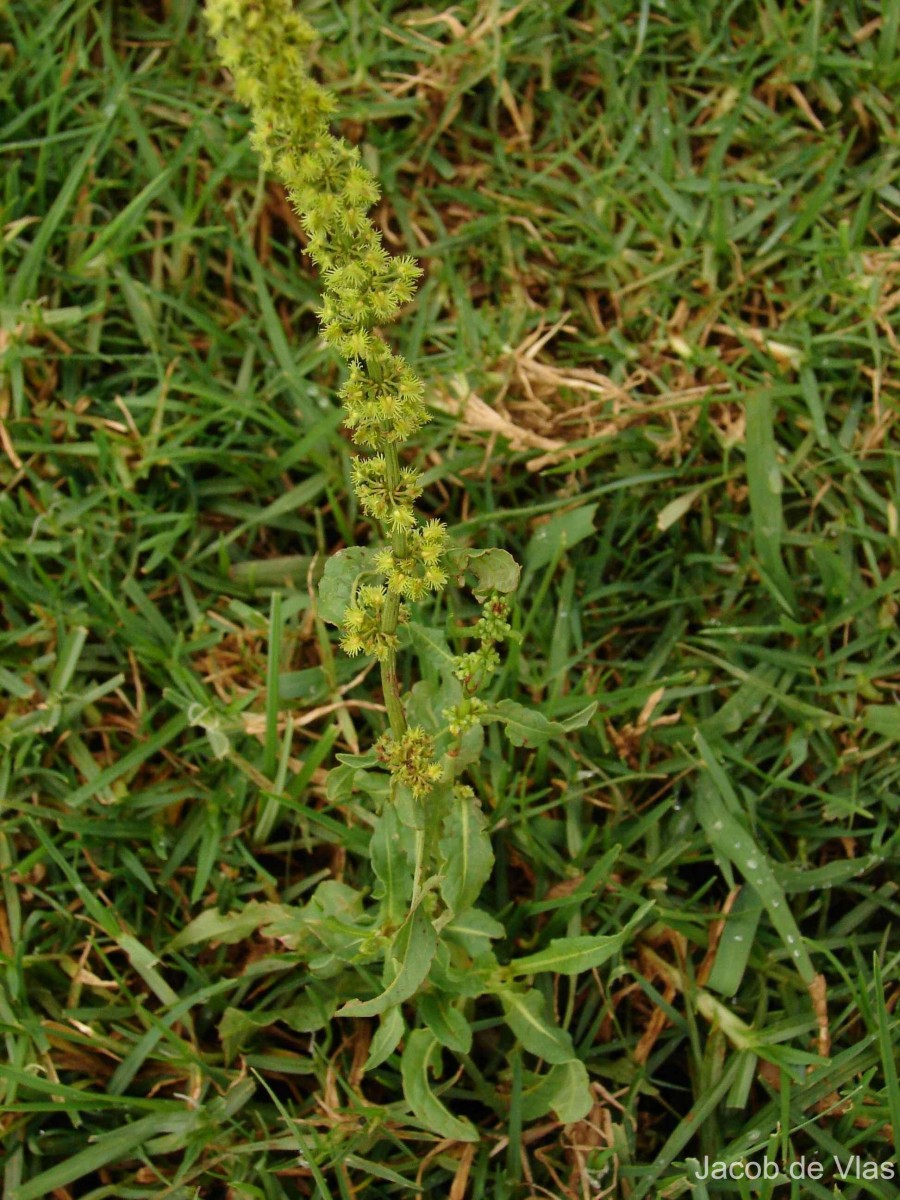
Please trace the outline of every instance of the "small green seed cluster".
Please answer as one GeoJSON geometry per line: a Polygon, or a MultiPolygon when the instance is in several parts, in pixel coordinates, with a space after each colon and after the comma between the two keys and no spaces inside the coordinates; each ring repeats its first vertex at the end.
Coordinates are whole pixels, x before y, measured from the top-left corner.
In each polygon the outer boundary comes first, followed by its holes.
{"type": "Polygon", "coordinates": [[[416,799],[421,799],[429,794],[442,775],[442,769],[435,759],[434,739],[419,726],[411,726],[397,739],[390,732],[382,736],[376,744],[375,750],[378,758],[389,770],[394,779],[408,787],[416,799]]]}
{"type": "Polygon", "coordinates": [[[447,722],[450,733],[456,736],[460,736],[477,725],[482,723],[488,711],[488,704],[475,696],[465,698],[456,705],[443,710],[442,715],[447,722]]]}
{"type": "Polygon", "coordinates": [[[511,626],[507,620],[510,610],[509,604],[500,593],[493,592],[483,604],[481,617],[472,630],[474,635],[480,639],[480,647],[476,650],[457,656],[454,673],[461,682],[468,698],[479,690],[500,665],[500,657],[495,647],[511,638],[511,626]]]}
{"type": "MultiPolygon", "coordinates": [[[[388,592],[413,601],[443,587],[447,577],[441,566],[447,543],[444,527],[437,522],[421,527],[413,506],[421,491],[418,471],[399,467],[396,450],[427,421],[423,384],[407,362],[379,336],[377,327],[392,320],[413,295],[420,269],[411,257],[390,257],[367,214],[380,195],[377,182],[361,161],[358,149],[330,132],[335,99],[311,78],[305,61],[316,31],[294,11],[291,0],[207,0],[207,19],[222,60],[234,76],[236,95],[252,109],[252,141],[265,165],[281,177],[308,237],[308,252],[321,270],[325,293],[319,313],[324,338],[348,361],[348,376],[340,392],[354,441],[374,454],[354,464],[353,482],[364,512],[382,523],[392,540],[392,549],[379,557],[378,569],[385,575],[388,592]]],[[[350,653],[371,653],[385,661],[385,643],[370,626],[378,605],[361,601],[354,606],[343,644],[350,653]]],[[[395,610],[389,606],[387,624],[395,625],[395,610]]]]}

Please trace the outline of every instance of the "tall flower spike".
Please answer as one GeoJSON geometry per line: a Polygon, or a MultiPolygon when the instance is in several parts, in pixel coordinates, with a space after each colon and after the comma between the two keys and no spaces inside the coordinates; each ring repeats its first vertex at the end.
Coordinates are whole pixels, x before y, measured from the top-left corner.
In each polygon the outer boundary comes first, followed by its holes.
{"type": "Polygon", "coordinates": [[[355,601],[342,624],[342,645],[349,654],[368,653],[378,657],[393,738],[400,739],[407,730],[396,669],[397,626],[404,614],[400,599],[417,600],[443,587],[448,576],[442,565],[447,541],[442,526],[423,525],[413,507],[421,490],[416,472],[400,467],[398,448],[428,420],[422,383],[406,361],[389,347],[378,332],[413,296],[420,269],[411,257],[390,257],[366,213],[381,195],[378,183],[362,162],[358,149],[330,132],[335,99],[311,77],[305,60],[316,31],[293,10],[292,0],[208,0],[206,15],[222,61],[234,76],[236,96],[251,108],[252,140],[266,167],[278,173],[308,237],[307,251],[320,269],[324,297],[319,312],[323,337],[348,363],[348,376],[339,394],[346,410],[346,423],[356,444],[374,452],[373,458],[356,462],[352,477],[363,511],[381,523],[390,540],[390,557],[380,553],[376,565],[387,583],[381,603],[355,601]]]}

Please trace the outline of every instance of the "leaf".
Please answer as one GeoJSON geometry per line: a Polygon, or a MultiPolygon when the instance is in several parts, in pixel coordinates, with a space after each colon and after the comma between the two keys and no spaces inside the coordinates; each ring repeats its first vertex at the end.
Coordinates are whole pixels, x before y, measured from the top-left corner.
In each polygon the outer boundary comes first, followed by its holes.
{"type": "Polygon", "coordinates": [[[379,1027],[372,1039],[368,1057],[364,1066],[365,1071],[371,1070],[385,1062],[395,1051],[406,1030],[405,1023],[399,1006],[388,1009],[382,1016],[379,1027]]]}
{"type": "Polygon", "coordinates": [[[562,719],[558,722],[567,733],[587,726],[597,711],[598,705],[597,701],[593,701],[567,718],[562,719]]]}
{"type": "Polygon", "coordinates": [[[481,892],[490,874],[495,859],[480,804],[473,795],[464,793],[452,796],[450,812],[444,822],[439,848],[444,861],[444,876],[440,885],[441,895],[451,912],[456,913],[470,908],[481,892]]]}
{"type": "Polygon", "coordinates": [[[510,989],[500,993],[499,997],[503,1007],[507,1023],[522,1045],[528,1052],[551,1063],[557,1064],[567,1062],[576,1056],[570,1035],[546,1017],[544,996],[534,988],[523,992],[510,989]]]}
{"type": "MultiPolygon", "coordinates": [[[[439,680],[432,677],[418,679],[404,696],[404,708],[408,726],[417,726],[435,736],[439,736],[446,726],[446,722],[441,715],[442,708],[441,697],[447,678],[439,680]]],[[[432,671],[426,669],[424,659],[419,655],[419,662],[424,674],[432,675],[432,671]]]]}
{"type": "Polygon", "coordinates": [[[622,933],[595,937],[590,935],[552,939],[549,947],[537,953],[514,960],[509,965],[510,974],[514,977],[549,972],[561,974],[574,974],[593,969],[606,961],[621,948],[626,940],[622,933]]]}
{"type": "Polygon", "coordinates": [[[353,546],[339,551],[328,558],[323,574],[318,586],[318,615],[329,624],[339,625],[346,609],[350,604],[359,576],[372,570],[374,553],[370,548],[353,546]]]}
{"type": "Polygon", "coordinates": [[[497,548],[474,550],[462,547],[455,547],[448,552],[448,568],[451,574],[456,575],[461,583],[464,572],[468,570],[475,578],[474,593],[479,594],[494,591],[505,593],[512,593],[518,585],[521,569],[519,565],[507,551],[497,548]]]}
{"type": "Polygon", "coordinates": [[[282,1022],[296,1032],[309,1033],[324,1028],[333,1016],[337,1003],[333,994],[319,987],[307,987],[297,1002],[286,1007],[260,1012],[249,1012],[233,1007],[227,1007],[217,1028],[223,1044],[226,1063],[230,1063],[249,1036],[260,1029],[282,1022]]]}
{"type": "Polygon", "coordinates": [[[392,785],[393,791],[392,803],[400,823],[406,829],[420,831],[424,828],[425,818],[424,806],[414,798],[411,791],[405,784],[397,783],[392,785]]]}
{"type": "Polygon", "coordinates": [[[735,995],[741,983],[754,942],[762,909],[759,899],[752,888],[741,887],[725,922],[716,950],[715,960],[707,982],[707,987],[727,997],[735,995]]]}
{"type": "Polygon", "coordinates": [[[422,996],[418,1006],[420,1016],[439,1042],[448,1049],[461,1053],[469,1053],[472,1043],[472,1031],[464,1015],[451,1003],[447,997],[430,991],[422,996]]]}
{"type": "Polygon", "coordinates": [[[370,857],[373,870],[379,882],[373,893],[376,898],[381,900],[381,924],[393,929],[402,922],[408,910],[408,903],[412,893],[412,871],[403,846],[404,832],[393,806],[387,805],[378,819],[370,843],[370,857]]]}
{"type": "Polygon", "coordinates": [[[778,685],[782,672],[779,668],[762,664],[756,666],[723,704],[718,707],[714,713],[698,722],[705,735],[720,736],[737,732],[745,722],[754,718],[765,700],[778,685]]]}
{"type": "Polygon", "coordinates": [[[350,1000],[338,1012],[338,1016],[368,1017],[380,1014],[411,996],[425,980],[436,949],[436,936],[432,925],[421,906],[415,909],[398,932],[386,962],[385,980],[389,980],[383,992],[368,1001],[350,1000]]]}
{"type": "Polygon", "coordinates": [[[363,754],[341,753],[336,753],[335,757],[338,762],[350,768],[365,770],[378,766],[378,759],[373,749],[363,754]]]}
{"type": "Polygon", "coordinates": [[[333,994],[319,987],[310,986],[305,989],[298,1001],[285,1007],[262,1012],[248,1013],[241,1009],[228,1007],[219,1024],[219,1031],[223,1036],[230,1035],[241,1029],[260,1029],[281,1021],[296,1032],[313,1032],[324,1027],[334,1014],[336,1000],[333,994]]]}
{"type": "Polygon", "coordinates": [[[325,1027],[331,1019],[337,1006],[337,999],[330,991],[310,986],[305,989],[298,1001],[276,1012],[275,1019],[279,1021],[295,1032],[306,1033],[314,1032],[325,1027]]]}
{"type": "Polygon", "coordinates": [[[437,737],[445,732],[447,723],[442,714],[445,709],[459,703],[463,695],[461,683],[455,678],[445,673],[439,681],[431,679],[419,679],[407,693],[404,704],[408,723],[412,725],[418,725],[437,737]]]}
{"type": "Polygon", "coordinates": [[[890,739],[900,742],[900,705],[868,705],[862,716],[862,724],[866,729],[890,739]]]}
{"type": "Polygon", "coordinates": [[[447,756],[445,760],[448,764],[454,778],[459,778],[466,767],[481,760],[484,749],[485,735],[483,725],[479,722],[464,731],[452,751],[447,756]]]}
{"type": "Polygon", "coordinates": [[[441,941],[430,972],[429,981],[435,988],[447,995],[455,997],[477,997],[488,993],[495,994],[498,989],[498,973],[500,969],[495,955],[488,949],[474,955],[467,961],[463,955],[451,955],[448,941],[441,941]]]}
{"type": "Polygon", "coordinates": [[[829,448],[829,435],[825,412],[817,379],[813,370],[809,366],[805,366],[800,370],[799,377],[801,392],[809,409],[818,444],[823,448],[829,448]]]}
{"type": "Polygon", "coordinates": [[[518,585],[521,569],[511,554],[499,548],[488,548],[483,550],[468,551],[466,567],[475,577],[477,582],[474,591],[479,594],[495,591],[503,593],[512,593],[518,585]]]}
{"type": "Polygon", "coordinates": [[[280,941],[289,948],[309,955],[308,964],[312,971],[323,974],[336,974],[344,964],[356,961],[359,956],[361,943],[373,933],[371,925],[363,913],[362,895],[347,885],[335,880],[326,880],[318,885],[306,905],[296,908],[285,906],[280,914],[267,921],[264,927],[264,936],[280,941]]]}
{"type": "Polygon", "coordinates": [[[59,1192],[68,1185],[89,1175],[93,1175],[109,1163],[117,1164],[132,1157],[137,1149],[152,1138],[167,1133],[181,1134],[184,1139],[196,1122],[197,1114],[168,1112],[147,1116],[96,1136],[85,1149],[69,1156],[6,1194],[18,1200],[41,1200],[59,1192]]]}
{"type": "MultiPolygon", "coordinates": [[[[876,1011],[879,1047],[889,1116],[894,1135],[892,1139],[896,1145],[896,1131],[900,1125],[900,1081],[898,1075],[896,1048],[897,1044],[897,1022],[893,1020],[887,993],[883,979],[880,959],[878,952],[873,952],[872,956],[874,991],[874,1004],[876,1011]]],[[[824,978],[820,977],[824,988],[824,978]]]]}
{"type": "MultiPolygon", "coordinates": [[[[716,790],[716,773],[708,772],[700,775],[694,800],[695,810],[708,840],[719,856],[736,866],[758,896],[768,913],[802,979],[808,986],[815,978],[816,973],[795,920],[787,904],[785,894],[774,874],[767,858],[743,824],[730,809],[728,803],[716,790]]],[[[704,755],[711,752],[698,730],[694,736],[704,755]]]]}
{"type": "Polygon", "coordinates": [[[745,404],[746,422],[745,438],[747,477],[755,552],[760,562],[762,582],[779,605],[789,616],[796,612],[796,601],[792,583],[782,557],[783,516],[781,495],[782,479],[777,459],[771,395],[767,391],[759,390],[748,397],[745,404]]]}
{"type": "Polygon", "coordinates": [[[352,785],[352,790],[361,792],[376,801],[375,809],[379,808],[390,798],[391,782],[389,774],[382,770],[357,770],[352,785]]]}
{"type": "Polygon", "coordinates": [[[821,579],[826,598],[838,608],[853,600],[858,592],[849,563],[840,555],[827,547],[816,542],[810,547],[812,556],[821,579]]]}
{"type": "Polygon", "coordinates": [[[560,720],[547,718],[539,709],[531,708],[510,700],[502,700],[489,711],[487,719],[499,720],[505,725],[506,733],[515,746],[535,747],[545,744],[555,737],[560,737],[589,724],[597,710],[597,702],[593,701],[570,716],[560,720]]]}
{"type": "Polygon", "coordinates": [[[678,496],[666,504],[659,512],[656,519],[656,528],[661,531],[666,531],[686,514],[694,503],[704,491],[704,487],[700,486],[692,489],[678,496]]]}
{"type": "Polygon", "coordinates": [[[413,645],[420,659],[433,667],[443,676],[452,675],[456,659],[443,632],[437,629],[422,625],[411,621],[408,626],[413,645]]]}
{"type": "Polygon", "coordinates": [[[406,1042],[401,1061],[401,1072],[404,1095],[414,1115],[426,1128],[442,1137],[456,1141],[479,1142],[480,1136],[468,1120],[461,1120],[452,1115],[433,1093],[429,1077],[429,1067],[439,1062],[440,1043],[431,1031],[419,1029],[411,1033],[406,1042]]]}
{"type": "Polygon", "coordinates": [[[181,930],[169,944],[167,954],[185,947],[208,941],[232,944],[244,940],[263,925],[275,919],[289,916],[292,911],[285,906],[266,902],[250,901],[240,912],[221,913],[215,908],[207,909],[181,930]]]}
{"type": "Polygon", "coordinates": [[[551,738],[565,734],[566,730],[561,723],[550,720],[540,711],[507,699],[501,701],[488,711],[487,718],[501,721],[504,725],[506,734],[515,746],[535,747],[546,744],[551,738]]]}
{"type": "Polygon", "coordinates": [[[535,1084],[523,1091],[522,1100],[522,1116],[529,1121],[539,1118],[552,1109],[563,1124],[571,1124],[584,1119],[590,1113],[593,1103],[587,1070],[581,1061],[574,1059],[554,1066],[547,1075],[538,1078],[535,1084]]]}
{"type": "Polygon", "coordinates": [[[577,974],[600,966],[615,954],[627,941],[632,930],[654,906],[654,901],[649,901],[638,910],[631,919],[618,933],[611,935],[589,935],[552,939],[548,948],[533,954],[512,961],[506,969],[511,977],[548,972],[560,974],[577,974]]]}
{"type": "Polygon", "coordinates": [[[585,1119],[593,1106],[593,1101],[587,1069],[581,1061],[573,1060],[554,1067],[549,1074],[551,1093],[550,1106],[563,1124],[571,1124],[585,1119]]]}
{"type": "Polygon", "coordinates": [[[565,550],[594,534],[594,519],[598,506],[597,503],[577,508],[568,512],[557,514],[546,523],[538,527],[530,540],[526,553],[526,565],[533,570],[548,564],[565,550]]]}
{"type": "Polygon", "coordinates": [[[354,789],[358,772],[357,768],[342,764],[329,770],[326,782],[326,796],[330,803],[339,804],[350,799],[354,789]]]}
{"type": "Polygon", "coordinates": [[[453,917],[444,928],[444,933],[460,944],[473,957],[490,951],[490,939],[504,938],[506,932],[503,925],[484,911],[476,908],[471,908],[453,917]]]}

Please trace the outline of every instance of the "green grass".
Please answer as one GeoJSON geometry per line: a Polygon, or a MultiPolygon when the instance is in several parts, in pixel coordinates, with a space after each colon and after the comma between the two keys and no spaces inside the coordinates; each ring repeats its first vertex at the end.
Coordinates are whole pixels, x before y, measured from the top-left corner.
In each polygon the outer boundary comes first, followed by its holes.
{"type": "MultiPolygon", "coordinates": [[[[511,549],[525,566],[517,619],[524,638],[505,666],[502,688],[562,718],[598,699],[591,726],[541,751],[512,750],[493,733],[473,775],[491,825],[497,864],[480,904],[507,927],[500,959],[540,951],[554,936],[615,932],[644,898],[656,900],[654,919],[601,973],[539,978],[597,1086],[590,1122],[568,1127],[526,1116],[522,1081],[535,1062],[510,1042],[492,1004],[472,1003],[473,1053],[447,1060],[442,1100],[483,1134],[471,1152],[421,1131],[403,1102],[398,1054],[362,1075],[371,1021],[338,1020],[313,1036],[274,1021],[234,1050],[218,1028],[227,1007],[260,1018],[298,1004],[308,981],[290,951],[254,932],[197,946],[172,942],[201,911],[238,914],[250,900],[300,904],[323,878],[369,886],[367,814],[358,796],[325,795],[324,774],[337,752],[365,748],[384,725],[377,682],[332,646],[309,597],[324,555],[368,535],[348,485],[350,453],[333,400],[339,370],[316,338],[316,284],[278,186],[264,178],[191,3],[10,0],[0,7],[2,162],[0,281],[2,815],[0,925],[0,1095],[5,1196],[79,1198],[471,1197],[831,1197],[833,1155],[889,1162],[898,1122],[896,942],[900,712],[897,385],[899,13],[895,5],[851,3],[460,3],[447,9],[349,0],[303,7],[323,35],[316,61],[385,190],[379,216],[392,246],[419,254],[427,276],[397,336],[436,404],[421,450],[431,507],[463,537],[511,549]],[[773,1159],[819,1155],[827,1174],[800,1184],[692,1184],[694,1163],[764,1151],[773,1159]],[[507,422],[495,436],[459,398],[474,393],[507,422]],[[823,975],[827,1027],[808,990],[823,975]]],[[[891,1197],[895,1183],[839,1182],[845,1200],[891,1197]]],[[[435,617],[467,620],[472,610],[452,593],[435,617]]]]}

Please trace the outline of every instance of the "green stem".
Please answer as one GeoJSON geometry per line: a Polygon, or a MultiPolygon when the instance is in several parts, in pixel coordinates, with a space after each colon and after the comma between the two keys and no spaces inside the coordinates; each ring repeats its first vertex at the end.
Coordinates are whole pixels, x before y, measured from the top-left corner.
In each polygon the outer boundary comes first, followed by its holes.
{"type": "MultiPolygon", "coordinates": [[[[381,672],[383,691],[392,733],[395,738],[401,737],[406,730],[407,724],[401,700],[395,650],[390,650],[387,657],[381,664],[381,672]]],[[[382,632],[395,635],[397,629],[400,605],[400,596],[389,591],[382,615],[382,632]]],[[[386,469],[386,483],[391,490],[399,484],[399,461],[396,446],[390,442],[384,449],[386,469]]],[[[404,531],[396,531],[393,535],[393,552],[399,557],[405,557],[407,552],[407,539],[404,531]]]]}

